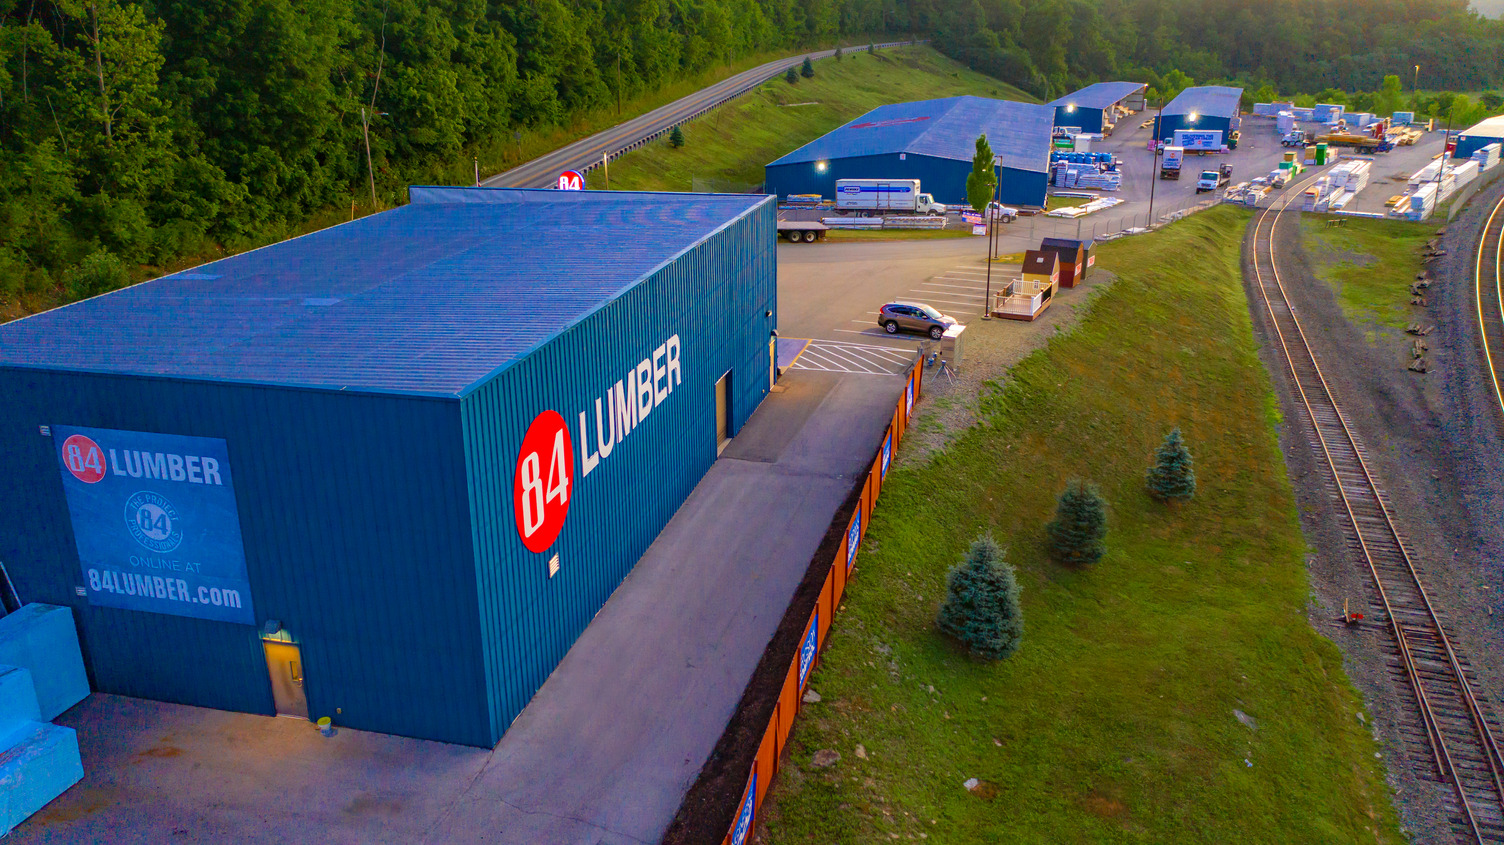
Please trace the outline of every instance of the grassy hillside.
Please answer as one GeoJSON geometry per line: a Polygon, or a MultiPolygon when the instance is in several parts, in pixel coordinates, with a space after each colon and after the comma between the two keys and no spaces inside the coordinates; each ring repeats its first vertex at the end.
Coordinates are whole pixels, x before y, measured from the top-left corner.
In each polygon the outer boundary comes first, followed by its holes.
{"type": "MultiPolygon", "coordinates": [[[[666,136],[609,164],[611,189],[691,191],[694,178],[729,183],[715,186],[724,191],[762,184],[764,165],[879,105],[968,94],[1032,102],[1038,100],[1005,83],[970,70],[925,46],[886,50],[873,54],[860,51],[815,64],[816,76],[791,85],[781,78],[683,127],[686,145],[678,150],[670,146],[666,136]]],[[[592,174],[592,187],[599,186],[599,175],[592,174]]]]}
{"type": "Polygon", "coordinates": [[[1306,549],[1275,435],[1278,414],[1270,382],[1258,358],[1240,279],[1239,249],[1247,212],[1224,206],[1177,223],[1162,233],[1101,246],[1098,264],[1118,274],[1078,325],[1010,371],[982,401],[981,422],[927,462],[902,462],[887,483],[824,660],[810,683],[824,699],[802,711],[771,796],[767,842],[1039,842],[1401,842],[1377,753],[1337,649],[1307,622],[1306,549]],[[947,572],[982,531],[994,532],[1018,570],[1026,622],[1022,649],[1006,662],[972,661],[934,629],[947,572]],[[1109,504],[1108,554],[1089,569],[1062,567],[1044,555],[1044,526],[1067,479],[1095,480],[1109,504]],[[1164,434],[1179,425],[1194,456],[1199,485],[1194,501],[1173,509],[1153,502],[1144,492],[1144,471],[1164,434]],[[834,768],[813,768],[813,752],[829,747],[842,755],[834,768]]]}

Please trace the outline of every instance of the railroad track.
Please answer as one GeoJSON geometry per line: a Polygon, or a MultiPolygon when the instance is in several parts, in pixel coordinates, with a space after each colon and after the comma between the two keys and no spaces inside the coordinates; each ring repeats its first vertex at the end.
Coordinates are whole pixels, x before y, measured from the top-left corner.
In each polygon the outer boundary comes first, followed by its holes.
{"type": "Polygon", "coordinates": [[[1504,358],[1495,359],[1504,354],[1504,290],[1501,286],[1501,253],[1504,249],[1504,198],[1494,207],[1487,220],[1477,252],[1475,263],[1475,301],[1477,309],[1482,353],[1496,401],[1504,414],[1504,358]]]}
{"type": "Polygon", "coordinates": [[[1350,546],[1368,565],[1376,589],[1375,622],[1387,626],[1393,635],[1391,669],[1410,693],[1414,707],[1401,717],[1401,729],[1415,751],[1411,762],[1421,778],[1451,785],[1445,792],[1448,815],[1457,842],[1504,843],[1504,759],[1494,738],[1499,724],[1483,710],[1471,679],[1472,672],[1431,603],[1408,548],[1393,521],[1390,506],[1369,465],[1363,445],[1339,408],[1289,299],[1278,268],[1275,233],[1288,206],[1314,178],[1288,190],[1256,218],[1252,245],[1256,283],[1304,411],[1307,434],[1330,474],[1327,479],[1344,515],[1350,546]]]}

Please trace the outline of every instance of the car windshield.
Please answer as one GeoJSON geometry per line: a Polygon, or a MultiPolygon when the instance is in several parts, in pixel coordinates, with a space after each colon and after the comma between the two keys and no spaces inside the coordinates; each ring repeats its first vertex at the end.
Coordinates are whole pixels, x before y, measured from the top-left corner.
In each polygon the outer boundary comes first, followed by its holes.
{"type": "Polygon", "coordinates": [[[940,320],[942,315],[935,309],[927,305],[925,306],[920,306],[920,311],[926,316],[933,320],[940,320]]]}

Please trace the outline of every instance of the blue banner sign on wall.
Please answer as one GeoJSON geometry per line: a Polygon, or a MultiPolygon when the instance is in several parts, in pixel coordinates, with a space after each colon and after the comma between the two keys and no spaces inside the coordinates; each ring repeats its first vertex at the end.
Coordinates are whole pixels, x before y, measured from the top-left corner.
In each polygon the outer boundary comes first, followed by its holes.
{"type": "Polygon", "coordinates": [[[880,476],[880,480],[885,480],[886,475],[891,461],[892,449],[892,435],[890,432],[885,439],[883,446],[880,476]]]}
{"type": "Polygon", "coordinates": [[[52,427],[89,604],[93,605],[255,625],[227,447],[223,439],[61,426],[52,427]]]}
{"type": "Polygon", "coordinates": [[[809,628],[801,644],[799,662],[798,684],[801,692],[804,688],[812,665],[818,651],[818,630],[819,626],[817,609],[812,616],[809,628]]]}
{"type": "Polygon", "coordinates": [[[861,504],[858,504],[853,518],[848,530],[846,555],[847,557],[846,566],[849,573],[854,564],[855,556],[861,540],[862,516],[861,504]]]}
{"type": "Polygon", "coordinates": [[[755,770],[750,777],[745,798],[738,813],[737,819],[730,838],[731,845],[746,845],[752,824],[755,808],[757,776],[755,770]]]}

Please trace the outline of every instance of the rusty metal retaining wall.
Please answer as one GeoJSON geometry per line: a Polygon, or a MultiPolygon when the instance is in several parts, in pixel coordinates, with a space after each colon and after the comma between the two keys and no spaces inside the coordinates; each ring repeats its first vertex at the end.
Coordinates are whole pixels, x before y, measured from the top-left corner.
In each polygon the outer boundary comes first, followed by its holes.
{"type": "Polygon", "coordinates": [[[908,380],[865,482],[862,494],[848,524],[843,542],[831,564],[820,595],[812,612],[799,648],[787,671],[782,689],[748,776],[744,792],[730,830],[723,841],[723,845],[745,845],[749,842],[765,797],[780,766],[784,749],[811,673],[825,646],[829,629],[854,569],[857,553],[893,457],[911,419],[922,389],[923,365],[921,360],[908,373],[908,380]]]}

